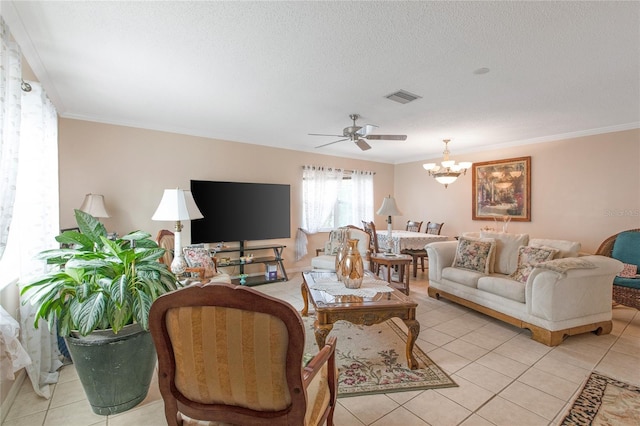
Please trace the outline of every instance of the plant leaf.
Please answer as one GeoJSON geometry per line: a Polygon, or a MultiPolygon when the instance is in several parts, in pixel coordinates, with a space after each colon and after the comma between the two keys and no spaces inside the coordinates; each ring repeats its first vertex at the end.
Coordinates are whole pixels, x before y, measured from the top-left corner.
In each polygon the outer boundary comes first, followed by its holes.
{"type": "Polygon", "coordinates": [[[76,221],[81,232],[83,234],[99,248],[103,247],[102,246],[101,236],[107,237],[106,229],[100,221],[91,215],[78,209],[74,209],[76,221]]]}
{"type": "Polygon", "coordinates": [[[83,234],[77,231],[66,231],[61,234],[55,237],[56,241],[62,244],[67,244],[76,245],[80,246],[80,250],[93,250],[94,245],[90,238],[83,234]]]}
{"type": "Polygon", "coordinates": [[[74,299],[70,306],[70,310],[73,321],[76,324],[81,335],[85,336],[95,330],[105,316],[106,310],[106,302],[104,294],[101,292],[97,292],[90,294],[82,303],[74,299]]]}
{"type": "Polygon", "coordinates": [[[153,300],[149,295],[145,293],[140,291],[136,291],[134,296],[133,303],[133,314],[135,319],[141,326],[144,330],[148,330],[148,319],[149,311],[151,307],[153,300]]]}

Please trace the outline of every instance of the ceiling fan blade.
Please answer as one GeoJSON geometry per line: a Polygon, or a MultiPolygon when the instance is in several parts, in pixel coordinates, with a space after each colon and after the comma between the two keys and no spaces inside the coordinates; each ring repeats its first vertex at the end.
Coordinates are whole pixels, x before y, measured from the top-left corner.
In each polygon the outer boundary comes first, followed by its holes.
{"type": "Polygon", "coordinates": [[[319,148],[334,144],[340,142],[347,140],[349,139],[347,138],[338,140],[328,143],[318,146],[314,147],[316,148],[319,148]]]}
{"type": "Polygon", "coordinates": [[[359,139],[355,141],[356,145],[362,150],[365,151],[370,149],[371,147],[366,141],[362,139],[359,139]]]}
{"type": "Polygon", "coordinates": [[[379,127],[374,125],[368,124],[366,124],[360,129],[355,133],[359,135],[360,136],[366,136],[370,133],[376,128],[379,127]]]}
{"type": "Polygon", "coordinates": [[[313,134],[311,133],[307,135],[318,136],[327,136],[338,137],[342,137],[345,135],[326,134],[313,134]]]}
{"type": "Polygon", "coordinates": [[[407,139],[407,135],[368,135],[363,137],[369,140],[401,140],[403,141],[407,139]]]}

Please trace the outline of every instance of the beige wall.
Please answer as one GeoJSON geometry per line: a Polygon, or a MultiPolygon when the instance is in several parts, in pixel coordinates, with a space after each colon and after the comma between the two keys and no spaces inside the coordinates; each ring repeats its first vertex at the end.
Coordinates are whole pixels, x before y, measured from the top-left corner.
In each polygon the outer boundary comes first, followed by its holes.
{"type": "MultiPolygon", "coordinates": [[[[456,154],[455,143],[450,144],[453,160],[480,162],[503,159],[530,156],[532,173],[531,222],[511,222],[508,226],[508,232],[527,233],[534,237],[566,239],[580,241],[584,251],[594,252],[605,238],[622,230],[640,227],[640,129],[631,130],[537,144],[533,144],[468,154],[456,154]]],[[[444,222],[443,234],[454,236],[467,231],[476,231],[485,226],[494,226],[494,221],[472,221],[472,178],[470,173],[461,177],[446,189],[426,173],[422,166],[426,161],[396,165],[395,170],[395,191],[397,203],[404,216],[394,218],[396,228],[410,219],[427,221],[444,222]]],[[[429,160],[439,162],[441,157],[429,160]]]]}
{"type": "MultiPolygon", "coordinates": [[[[86,193],[103,194],[111,218],[102,220],[108,230],[122,234],[139,228],[155,236],[159,229],[173,229],[173,224],[150,220],[166,188],[189,188],[191,179],[291,184],[291,239],[275,240],[269,242],[285,244],[285,266],[293,271],[309,265],[311,256],[315,255],[315,247],[322,247],[327,234],[309,237],[309,255],[299,262],[294,262],[295,235],[300,223],[302,165],[307,164],[322,165],[375,171],[374,207],[380,205],[385,195],[393,192],[393,165],[238,143],[69,119],[59,119],[60,194],[60,219],[62,228],[74,226],[73,209],[79,207],[86,193]]],[[[187,222],[183,231],[183,244],[189,243],[190,227],[187,222]]],[[[385,227],[384,218],[376,217],[377,226],[385,227]]],[[[219,207],[224,208],[225,200],[221,198],[219,207]]]]}
{"type": "MultiPolygon", "coordinates": [[[[308,265],[314,248],[322,245],[325,235],[310,237],[310,255],[298,263],[293,261],[294,237],[299,224],[301,197],[301,165],[318,164],[375,171],[375,206],[379,206],[385,194],[394,194],[403,216],[394,218],[394,228],[401,229],[408,219],[445,222],[443,233],[453,236],[462,232],[476,230],[493,222],[471,220],[471,177],[469,173],[445,189],[423,170],[422,161],[397,165],[383,164],[266,147],[68,119],[60,119],[59,134],[61,227],[74,226],[73,209],[78,207],[87,192],[103,194],[112,217],[103,221],[109,230],[123,233],[135,229],[145,230],[154,235],[159,229],[172,227],[171,223],[155,222],[150,219],[165,188],[179,187],[188,188],[190,179],[219,180],[291,184],[291,239],[275,241],[286,245],[285,258],[287,267],[296,270],[308,265]]],[[[594,251],[604,238],[621,230],[640,226],[640,129],[550,142],[461,155],[456,153],[455,144],[450,146],[454,159],[478,162],[526,156],[532,156],[532,222],[510,222],[509,232],[525,232],[537,237],[560,238],[581,241],[585,251],[594,251]]],[[[384,218],[376,216],[376,226],[386,229],[384,218]]],[[[187,223],[182,237],[187,242],[191,231],[187,223]]],[[[222,209],[226,200],[220,200],[222,209]]]]}

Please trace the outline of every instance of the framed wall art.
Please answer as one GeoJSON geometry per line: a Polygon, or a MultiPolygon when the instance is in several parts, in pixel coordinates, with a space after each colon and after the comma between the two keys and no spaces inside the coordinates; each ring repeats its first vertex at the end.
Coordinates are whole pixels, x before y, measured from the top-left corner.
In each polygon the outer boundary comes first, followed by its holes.
{"type": "Polygon", "coordinates": [[[524,157],[476,163],[472,164],[472,220],[531,221],[531,157],[524,157]]]}

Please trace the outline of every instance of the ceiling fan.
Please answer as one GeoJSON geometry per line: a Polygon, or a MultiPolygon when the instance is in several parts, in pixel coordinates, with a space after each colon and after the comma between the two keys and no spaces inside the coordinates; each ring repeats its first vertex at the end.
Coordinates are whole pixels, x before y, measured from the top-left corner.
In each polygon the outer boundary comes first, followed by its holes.
{"type": "Polygon", "coordinates": [[[353,142],[363,151],[370,149],[372,147],[364,140],[399,140],[404,141],[408,137],[405,135],[373,135],[369,133],[378,126],[367,124],[361,127],[356,125],[356,121],[360,116],[357,114],[350,114],[350,117],[353,121],[353,125],[343,129],[343,135],[323,134],[308,134],[315,136],[325,136],[342,137],[344,138],[314,147],[319,148],[347,140],[351,140],[353,142]]]}

